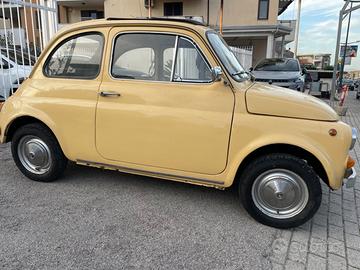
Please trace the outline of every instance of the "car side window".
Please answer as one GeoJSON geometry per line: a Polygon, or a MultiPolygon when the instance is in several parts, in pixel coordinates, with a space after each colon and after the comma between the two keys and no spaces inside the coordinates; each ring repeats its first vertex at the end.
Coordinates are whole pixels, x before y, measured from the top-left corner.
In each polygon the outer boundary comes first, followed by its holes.
{"type": "Polygon", "coordinates": [[[202,55],[199,51],[194,43],[186,38],[180,37],[178,43],[175,68],[173,81],[190,82],[211,82],[212,80],[211,70],[209,66],[202,55]]]}
{"type": "Polygon", "coordinates": [[[1,61],[0,64],[0,69],[8,69],[12,68],[12,66],[9,62],[2,58],[0,60],[1,61]]]}
{"type": "Polygon", "coordinates": [[[119,78],[143,80],[164,81],[169,81],[170,76],[165,68],[164,57],[164,52],[170,48],[174,48],[176,38],[175,36],[164,34],[130,33],[119,35],[115,40],[112,63],[111,70],[111,75],[115,78],[119,78]]]}
{"type": "Polygon", "coordinates": [[[93,79],[97,77],[100,71],[104,39],[101,33],[89,33],[85,34],[79,35],[70,38],[62,42],[59,46],[55,48],[46,62],[44,70],[45,75],[49,77],[88,79],[93,79]]]}
{"type": "Polygon", "coordinates": [[[174,35],[169,34],[137,33],[129,33],[127,34],[121,34],[115,38],[111,67],[111,75],[115,78],[128,79],[175,82],[208,82],[212,81],[211,71],[206,61],[193,42],[188,39],[174,35]]]}

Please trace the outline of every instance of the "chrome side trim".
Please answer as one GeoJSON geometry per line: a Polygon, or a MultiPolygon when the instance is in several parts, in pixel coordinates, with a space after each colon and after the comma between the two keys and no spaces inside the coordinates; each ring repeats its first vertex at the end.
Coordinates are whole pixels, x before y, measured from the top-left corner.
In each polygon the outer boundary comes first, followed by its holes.
{"type": "Polygon", "coordinates": [[[176,36],[175,45],[173,57],[172,69],[171,71],[170,82],[172,82],[174,77],[175,67],[177,55],[178,45],[179,36],[176,36]]]}
{"type": "Polygon", "coordinates": [[[352,140],[350,148],[351,151],[353,149],[357,140],[357,129],[353,127],[352,130],[352,140]]]}
{"type": "Polygon", "coordinates": [[[119,166],[108,164],[89,161],[81,160],[76,160],[76,163],[89,166],[93,166],[101,168],[108,168],[124,172],[133,173],[140,173],[145,174],[152,175],[156,177],[163,177],[168,178],[166,177],[174,178],[178,179],[182,181],[189,182],[187,181],[194,182],[203,183],[217,185],[224,185],[224,182],[199,178],[190,177],[186,177],[182,176],[163,173],[154,172],[150,171],[136,169],[132,169],[127,167],[119,166]]]}

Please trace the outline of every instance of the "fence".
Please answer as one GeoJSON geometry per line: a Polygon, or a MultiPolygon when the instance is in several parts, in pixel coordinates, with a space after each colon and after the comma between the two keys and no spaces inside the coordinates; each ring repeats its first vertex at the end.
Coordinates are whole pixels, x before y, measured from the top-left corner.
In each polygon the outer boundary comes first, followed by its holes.
{"type": "Polygon", "coordinates": [[[56,0],[0,0],[1,5],[0,12],[0,100],[5,99],[12,95],[17,89],[20,84],[30,73],[32,68],[41,52],[49,40],[57,30],[57,7],[56,0]]]}
{"type": "Polygon", "coordinates": [[[253,46],[247,46],[245,47],[230,47],[233,52],[242,65],[245,69],[245,70],[249,70],[252,65],[252,64],[253,46]]]}

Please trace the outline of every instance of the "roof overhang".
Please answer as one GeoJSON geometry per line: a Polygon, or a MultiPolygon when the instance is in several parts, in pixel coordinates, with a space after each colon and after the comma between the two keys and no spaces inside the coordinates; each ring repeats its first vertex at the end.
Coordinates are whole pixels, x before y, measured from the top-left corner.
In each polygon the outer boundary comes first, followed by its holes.
{"type": "Polygon", "coordinates": [[[90,6],[92,7],[96,6],[97,7],[103,7],[104,5],[104,0],[58,0],[57,3],[63,6],[75,8],[77,7],[81,7],[85,8],[90,6]]]}
{"type": "Polygon", "coordinates": [[[294,3],[294,0],[279,0],[278,16],[279,15],[281,15],[288,7],[293,1],[294,3]]]}
{"type": "Polygon", "coordinates": [[[275,37],[279,37],[288,35],[292,32],[292,28],[279,24],[275,25],[260,25],[238,26],[225,26],[223,29],[223,36],[226,37],[237,37],[258,36],[267,36],[271,34],[275,36],[275,37]]]}

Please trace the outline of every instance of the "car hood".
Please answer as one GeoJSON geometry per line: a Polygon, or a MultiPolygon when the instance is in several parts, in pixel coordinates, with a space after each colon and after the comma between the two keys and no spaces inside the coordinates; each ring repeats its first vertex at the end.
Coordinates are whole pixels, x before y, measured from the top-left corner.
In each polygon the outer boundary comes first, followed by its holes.
{"type": "Polygon", "coordinates": [[[266,79],[271,80],[269,79],[276,80],[288,80],[297,78],[300,76],[300,72],[289,72],[271,71],[253,71],[252,74],[258,79],[266,79]]]}
{"type": "Polygon", "coordinates": [[[286,89],[272,85],[260,83],[255,83],[246,91],[246,99],[247,109],[249,113],[284,117],[304,119],[326,121],[338,121],[340,116],[327,104],[319,99],[296,91],[290,91],[286,89]]]}

